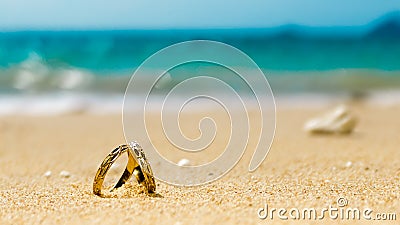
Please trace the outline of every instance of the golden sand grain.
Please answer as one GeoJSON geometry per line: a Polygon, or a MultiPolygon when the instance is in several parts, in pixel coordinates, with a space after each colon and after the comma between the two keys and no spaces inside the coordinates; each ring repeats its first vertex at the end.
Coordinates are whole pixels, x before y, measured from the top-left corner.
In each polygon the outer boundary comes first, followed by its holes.
{"type": "MultiPolygon", "coordinates": [[[[313,207],[320,208],[331,204],[336,206],[338,197],[346,198],[350,207],[368,207],[377,212],[394,212],[400,217],[400,129],[400,108],[382,109],[364,107],[356,109],[360,119],[360,123],[355,132],[347,136],[311,136],[302,131],[302,126],[305,120],[325,110],[282,110],[278,112],[276,137],[268,157],[255,173],[247,173],[247,166],[252,152],[246,153],[243,159],[227,176],[209,185],[189,188],[176,187],[157,182],[157,197],[147,196],[132,180],[106,198],[101,198],[92,194],[92,181],[98,166],[111,149],[124,142],[120,120],[120,115],[103,116],[76,115],[57,117],[4,117],[0,119],[1,126],[0,131],[0,224],[186,224],[242,224],[299,223],[314,224],[314,221],[305,221],[259,220],[256,211],[267,203],[271,207],[313,207]],[[44,177],[43,174],[50,168],[52,172],[65,170],[74,175],[67,179],[57,176],[44,177]],[[352,166],[346,166],[350,161],[352,166]]],[[[370,221],[343,221],[344,224],[366,224],[370,221]]],[[[249,140],[249,149],[254,148],[257,140],[249,140]]],[[[329,224],[336,222],[328,219],[317,222],[329,224]]],[[[176,161],[184,157],[177,155],[176,161]]]]}

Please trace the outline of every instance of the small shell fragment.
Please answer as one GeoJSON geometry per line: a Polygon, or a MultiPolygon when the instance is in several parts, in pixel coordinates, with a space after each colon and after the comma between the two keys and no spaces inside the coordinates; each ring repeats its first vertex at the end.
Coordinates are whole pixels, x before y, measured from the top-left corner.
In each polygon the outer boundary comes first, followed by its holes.
{"type": "Polygon", "coordinates": [[[187,159],[181,159],[178,163],[177,165],[180,166],[190,166],[190,161],[187,159]]]}
{"type": "Polygon", "coordinates": [[[68,178],[72,175],[67,171],[63,170],[64,171],[61,171],[59,175],[64,178],[68,178]]]}
{"type": "Polygon", "coordinates": [[[49,178],[52,174],[52,172],[50,171],[46,171],[43,176],[47,178],[49,178]]]}
{"type": "Polygon", "coordinates": [[[311,133],[335,133],[348,134],[352,132],[357,122],[356,118],[354,117],[346,106],[341,105],[335,109],[331,112],[324,115],[320,117],[312,119],[305,124],[304,129],[311,133]]]}

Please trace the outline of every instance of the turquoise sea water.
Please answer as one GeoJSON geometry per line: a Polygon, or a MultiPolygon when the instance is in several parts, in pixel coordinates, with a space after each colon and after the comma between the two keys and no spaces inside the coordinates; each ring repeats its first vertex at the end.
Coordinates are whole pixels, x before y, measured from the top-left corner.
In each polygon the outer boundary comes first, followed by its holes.
{"type": "Polygon", "coordinates": [[[149,56],[159,50],[172,44],[183,41],[201,39],[220,41],[231,45],[243,51],[256,61],[259,66],[265,69],[283,71],[330,70],[341,68],[353,68],[388,70],[400,70],[399,56],[400,52],[400,41],[398,36],[391,36],[374,34],[363,36],[334,36],[308,37],[285,32],[273,35],[270,30],[256,29],[245,29],[241,30],[176,30],[154,31],[56,31],[0,32],[0,65],[2,69],[17,65],[35,55],[39,57],[49,67],[69,67],[81,68],[95,71],[105,75],[109,71],[129,69],[133,69],[149,56]]]}
{"type": "MultiPolygon", "coordinates": [[[[400,88],[400,12],[393,17],[365,27],[312,28],[290,25],[277,28],[263,29],[180,30],[131,30],[109,31],[34,31],[0,32],[0,93],[12,94],[37,92],[42,93],[61,90],[105,93],[112,92],[122,93],[130,77],[137,67],[148,57],[163,48],[182,41],[195,40],[211,40],[223,42],[239,49],[250,56],[266,74],[275,92],[318,92],[365,91],[379,89],[400,88]]],[[[199,67],[186,67],[188,75],[199,67]]],[[[188,49],[187,55],[192,50],[188,49]]]]}

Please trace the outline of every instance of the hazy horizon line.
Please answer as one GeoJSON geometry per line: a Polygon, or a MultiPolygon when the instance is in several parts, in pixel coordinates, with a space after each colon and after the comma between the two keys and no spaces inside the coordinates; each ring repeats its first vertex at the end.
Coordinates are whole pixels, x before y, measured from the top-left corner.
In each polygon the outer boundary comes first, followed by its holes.
{"type": "Polygon", "coordinates": [[[66,27],[55,27],[51,26],[45,27],[26,27],[22,26],[18,27],[0,27],[0,32],[7,32],[52,31],[187,31],[193,31],[222,30],[266,30],[264,31],[273,30],[277,30],[285,28],[289,28],[296,29],[296,28],[307,29],[311,31],[315,30],[334,31],[346,29],[357,29],[358,31],[365,30],[373,30],[373,29],[386,21],[395,20],[400,23],[400,10],[395,10],[383,14],[364,24],[358,25],[335,25],[317,26],[290,22],[274,26],[180,26],[182,27],[169,26],[159,27],[155,26],[151,27],[147,26],[138,26],[134,27],[124,26],[113,26],[115,27],[108,26],[100,27],[102,26],[79,27],[76,26],[72,27],[64,26],[66,27]]]}

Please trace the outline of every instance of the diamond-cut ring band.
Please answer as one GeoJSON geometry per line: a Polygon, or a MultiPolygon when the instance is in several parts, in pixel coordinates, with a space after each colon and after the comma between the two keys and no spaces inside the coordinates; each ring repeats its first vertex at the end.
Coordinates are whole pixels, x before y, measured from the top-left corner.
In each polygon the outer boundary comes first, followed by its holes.
{"type": "Polygon", "coordinates": [[[132,142],[127,145],[125,144],[119,146],[112,151],[103,161],[98,170],[94,179],[93,186],[93,193],[99,196],[103,196],[102,192],[102,188],[105,177],[114,162],[123,154],[127,151],[128,157],[128,162],[126,167],[121,177],[115,185],[110,191],[120,187],[128,181],[133,174],[137,180],[139,184],[145,188],[147,193],[154,193],[156,188],[153,174],[150,165],[147,160],[142,148],[137,142],[132,142]]]}

